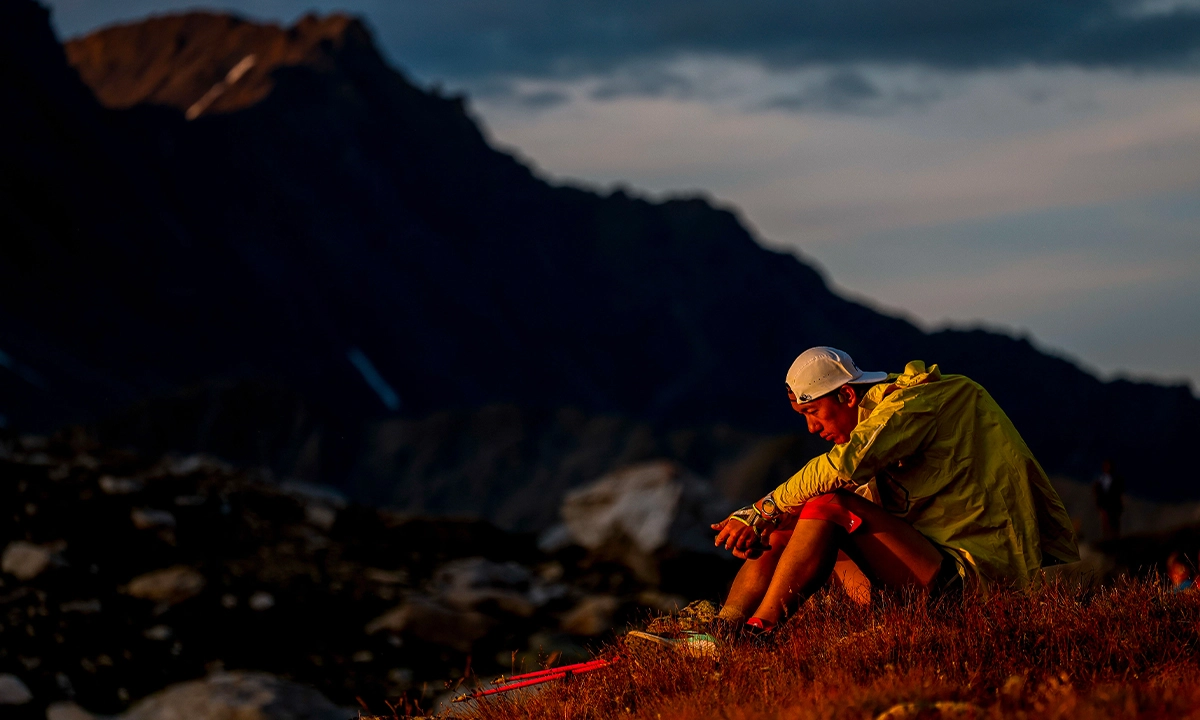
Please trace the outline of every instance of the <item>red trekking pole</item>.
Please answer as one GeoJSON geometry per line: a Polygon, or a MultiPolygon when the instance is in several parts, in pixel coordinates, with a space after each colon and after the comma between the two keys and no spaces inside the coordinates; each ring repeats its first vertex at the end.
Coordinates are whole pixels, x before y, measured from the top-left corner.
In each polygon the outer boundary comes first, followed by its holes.
{"type": "Polygon", "coordinates": [[[492,681],[493,685],[498,683],[499,687],[481,690],[454,698],[453,702],[461,702],[557,680],[564,680],[572,676],[600,669],[609,665],[611,661],[600,659],[595,659],[590,661],[532,672],[513,676],[506,678],[502,676],[492,681]]]}

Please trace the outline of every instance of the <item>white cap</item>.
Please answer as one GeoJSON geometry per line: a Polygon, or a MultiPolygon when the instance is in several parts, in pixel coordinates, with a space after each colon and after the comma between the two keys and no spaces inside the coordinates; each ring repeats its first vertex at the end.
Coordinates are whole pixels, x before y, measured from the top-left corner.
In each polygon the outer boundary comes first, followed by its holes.
{"type": "Polygon", "coordinates": [[[821,346],[811,348],[798,356],[789,369],[786,378],[786,383],[801,404],[809,402],[829,393],[848,383],[878,383],[887,379],[887,372],[864,372],[858,368],[848,354],[834,348],[821,346]]]}

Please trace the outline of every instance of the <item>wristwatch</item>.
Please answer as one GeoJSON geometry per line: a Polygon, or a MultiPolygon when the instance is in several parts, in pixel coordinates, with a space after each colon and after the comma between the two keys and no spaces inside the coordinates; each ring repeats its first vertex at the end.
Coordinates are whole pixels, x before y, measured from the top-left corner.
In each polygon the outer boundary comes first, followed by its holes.
{"type": "Polygon", "coordinates": [[[729,517],[749,527],[754,533],[757,539],[762,540],[764,534],[768,534],[779,526],[783,518],[783,513],[779,509],[771,493],[753,505],[735,511],[729,517]]]}

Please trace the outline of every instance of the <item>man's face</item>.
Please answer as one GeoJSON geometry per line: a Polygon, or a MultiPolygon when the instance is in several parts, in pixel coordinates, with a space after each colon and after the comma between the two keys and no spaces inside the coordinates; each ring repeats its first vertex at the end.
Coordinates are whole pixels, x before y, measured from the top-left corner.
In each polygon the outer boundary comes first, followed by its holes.
{"type": "Polygon", "coordinates": [[[836,444],[843,444],[848,442],[851,433],[858,424],[858,395],[852,390],[834,392],[804,404],[800,404],[789,387],[788,397],[793,409],[805,418],[808,431],[836,444]],[[839,395],[843,401],[839,403],[839,395]]]}

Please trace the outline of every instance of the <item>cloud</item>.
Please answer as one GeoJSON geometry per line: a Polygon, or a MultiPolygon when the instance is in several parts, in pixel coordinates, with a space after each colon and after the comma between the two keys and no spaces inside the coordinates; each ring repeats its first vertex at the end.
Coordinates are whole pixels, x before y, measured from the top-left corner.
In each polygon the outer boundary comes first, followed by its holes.
{"type": "Polygon", "coordinates": [[[566,92],[546,89],[515,95],[514,100],[523,107],[536,110],[547,109],[569,102],[570,97],[566,92]]]}
{"type": "MultiPolygon", "coordinates": [[[[574,77],[606,73],[622,65],[694,55],[728,56],[786,70],[817,65],[876,63],[957,71],[1024,66],[1196,70],[1200,45],[1200,3],[1195,0],[970,0],[928,0],[911,4],[873,0],[761,0],[749,4],[712,0],[476,0],[208,0],[207,6],[288,22],[309,9],[366,14],[396,59],[430,77],[466,79],[489,76],[574,77]]],[[[111,0],[102,4],[82,0],[49,0],[61,29],[72,35],[104,22],[194,6],[194,0],[111,0]]]]}
{"type": "Polygon", "coordinates": [[[659,64],[636,64],[619,69],[603,78],[589,95],[595,100],[609,100],[632,96],[667,97],[686,98],[695,96],[697,86],[693,79],[659,64]]]}
{"type": "Polygon", "coordinates": [[[466,0],[429,3],[378,1],[372,14],[392,48],[405,48],[404,55],[448,76],[468,78],[492,74],[565,78],[608,73],[623,65],[662,61],[688,55],[731,57],[782,70],[813,66],[867,63],[961,71],[1031,66],[1142,69],[1196,69],[1200,45],[1200,5],[1180,0],[1079,0],[1071,3],[1039,0],[934,0],[918,3],[881,3],[871,0],[762,1],[754,3],[731,3],[726,0],[581,0],[573,3],[556,0],[466,0]]]}
{"type": "Polygon", "coordinates": [[[859,70],[848,68],[839,68],[829,72],[820,80],[807,83],[798,91],[770,96],[761,104],[762,108],[772,110],[804,111],[811,110],[866,114],[881,114],[912,106],[923,107],[940,98],[943,92],[936,87],[910,88],[894,85],[885,87],[859,70]]]}

